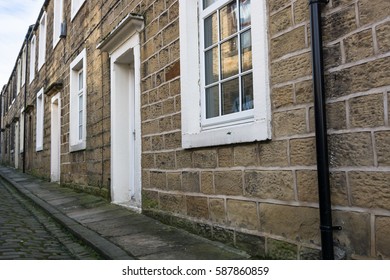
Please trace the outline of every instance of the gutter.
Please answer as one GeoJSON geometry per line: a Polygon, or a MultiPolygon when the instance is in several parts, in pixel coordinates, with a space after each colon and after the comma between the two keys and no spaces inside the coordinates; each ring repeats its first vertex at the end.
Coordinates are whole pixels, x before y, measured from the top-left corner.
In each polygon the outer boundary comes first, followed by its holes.
{"type": "Polygon", "coordinates": [[[309,0],[310,12],[311,36],[312,58],[312,67],[314,98],[315,120],[316,149],[318,182],[320,221],[322,256],[323,260],[334,260],[333,230],[341,230],[341,227],[333,227],[332,222],[331,195],[329,179],[329,162],[328,153],[327,130],[325,92],[324,71],[322,39],[321,4],[327,4],[330,0],[309,0]]]}

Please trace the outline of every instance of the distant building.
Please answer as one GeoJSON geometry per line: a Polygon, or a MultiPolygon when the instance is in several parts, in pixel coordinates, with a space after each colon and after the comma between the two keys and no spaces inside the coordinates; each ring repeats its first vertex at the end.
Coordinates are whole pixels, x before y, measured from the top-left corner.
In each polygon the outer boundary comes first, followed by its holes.
{"type": "MultiPolygon", "coordinates": [[[[229,244],[256,256],[280,259],[319,259],[321,248],[313,92],[309,0],[268,1],[264,0],[138,0],[130,1],[46,0],[35,24],[29,28],[8,82],[1,90],[1,163],[60,184],[107,197],[112,201],[197,234],[229,244]]],[[[390,77],[390,2],[377,0],[334,0],[323,6],[323,34],[331,196],[333,224],[343,229],[333,232],[334,245],[337,249],[337,257],[390,259],[390,127],[389,123],[390,77]]]]}

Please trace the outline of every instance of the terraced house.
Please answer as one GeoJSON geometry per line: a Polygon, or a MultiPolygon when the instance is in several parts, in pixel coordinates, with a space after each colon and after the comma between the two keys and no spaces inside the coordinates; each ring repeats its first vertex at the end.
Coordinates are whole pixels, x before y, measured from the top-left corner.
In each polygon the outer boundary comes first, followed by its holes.
{"type": "Polygon", "coordinates": [[[380,0],[312,0],[69,0],[46,0],[36,22],[28,30],[8,82],[2,89],[1,118],[1,159],[3,163],[63,185],[105,196],[112,201],[197,234],[229,244],[259,257],[286,259],[314,259],[330,257],[352,259],[363,258],[390,259],[390,127],[389,122],[390,74],[390,2],[380,0]]]}

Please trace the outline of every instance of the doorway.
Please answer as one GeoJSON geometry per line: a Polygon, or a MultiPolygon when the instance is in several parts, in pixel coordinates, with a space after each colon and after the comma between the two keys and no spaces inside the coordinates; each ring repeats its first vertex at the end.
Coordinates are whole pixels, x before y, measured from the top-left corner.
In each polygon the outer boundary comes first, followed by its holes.
{"type": "Polygon", "coordinates": [[[111,54],[111,194],[112,202],[118,204],[131,208],[138,211],[141,209],[141,156],[140,115],[140,57],[139,34],[136,33],[111,54]]]}

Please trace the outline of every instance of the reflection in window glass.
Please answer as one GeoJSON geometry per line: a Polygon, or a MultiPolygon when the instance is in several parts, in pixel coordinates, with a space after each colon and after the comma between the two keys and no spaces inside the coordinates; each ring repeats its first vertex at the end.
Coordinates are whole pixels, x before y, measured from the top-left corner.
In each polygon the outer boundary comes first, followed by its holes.
{"type": "Polygon", "coordinates": [[[229,81],[222,84],[222,101],[223,105],[222,110],[222,115],[230,114],[235,112],[239,112],[240,111],[239,102],[239,83],[238,79],[234,79],[229,81]]]}
{"type": "Polygon", "coordinates": [[[219,80],[219,65],[218,48],[216,47],[205,53],[205,69],[206,81],[206,85],[216,82],[219,80]]]}
{"type": "Polygon", "coordinates": [[[240,28],[243,29],[251,25],[251,21],[250,4],[250,0],[240,0],[240,28]]]}
{"type": "Polygon", "coordinates": [[[217,43],[218,39],[218,32],[217,17],[217,13],[212,14],[212,15],[205,19],[204,27],[205,31],[205,48],[207,48],[216,43],[217,43]]]}
{"type": "Polygon", "coordinates": [[[221,45],[221,62],[222,78],[227,78],[232,76],[238,74],[238,56],[237,39],[238,38],[234,37],[221,45]]]}
{"type": "Polygon", "coordinates": [[[251,34],[250,30],[249,30],[241,34],[241,59],[242,71],[244,72],[248,70],[252,69],[252,51],[251,34]]]}
{"type": "Polygon", "coordinates": [[[208,7],[214,3],[218,1],[219,0],[203,0],[203,7],[204,9],[208,7]]]}
{"type": "Polygon", "coordinates": [[[224,39],[237,32],[237,15],[236,2],[234,1],[224,7],[220,10],[220,23],[221,35],[221,39],[224,39]]]}
{"type": "Polygon", "coordinates": [[[243,77],[242,78],[242,111],[248,110],[254,108],[253,103],[253,75],[251,74],[249,74],[243,77]]]}
{"type": "Polygon", "coordinates": [[[206,91],[206,118],[210,118],[214,117],[219,116],[219,87],[217,86],[213,86],[215,87],[208,88],[206,91]]]}

